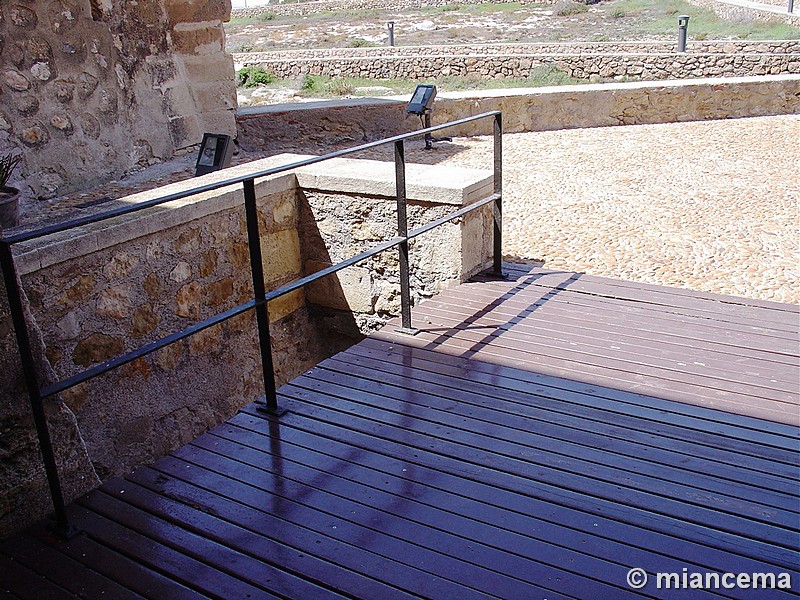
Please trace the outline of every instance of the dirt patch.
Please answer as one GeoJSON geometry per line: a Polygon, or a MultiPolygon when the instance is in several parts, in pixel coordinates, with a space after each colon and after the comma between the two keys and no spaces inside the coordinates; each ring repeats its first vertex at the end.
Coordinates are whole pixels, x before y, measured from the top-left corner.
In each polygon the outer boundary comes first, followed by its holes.
{"type": "Polygon", "coordinates": [[[226,26],[227,47],[230,52],[267,51],[273,49],[324,48],[386,45],[388,37],[387,22],[394,21],[395,40],[398,45],[409,45],[516,42],[605,41],[632,41],[670,39],[675,35],[653,33],[650,29],[656,8],[635,6],[628,0],[621,2],[609,1],[590,6],[581,5],[586,11],[571,15],[569,8],[579,5],[568,0],[561,5],[531,4],[490,4],[396,11],[363,10],[321,14],[302,17],[276,17],[265,11],[263,19],[234,20],[226,26]]]}

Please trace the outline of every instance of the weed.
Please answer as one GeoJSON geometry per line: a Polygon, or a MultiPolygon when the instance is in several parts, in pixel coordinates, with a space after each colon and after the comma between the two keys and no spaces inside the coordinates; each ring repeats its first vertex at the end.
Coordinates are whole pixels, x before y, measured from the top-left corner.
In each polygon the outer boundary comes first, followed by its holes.
{"type": "Polygon", "coordinates": [[[611,18],[615,19],[619,19],[624,17],[627,15],[626,14],[625,10],[620,7],[615,7],[611,12],[610,14],[611,18]]]}
{"type": "Polygon", "coordinates": [[[274,20],[277,16],[275,13],[271,13],[267,12],[268,13],[262,13],[257,16],[258,20],[264,22],[270,21],[274,20]]]}
{"type": "Polygon", "coordinates": [[[334,78],[325,84],[325,91],[334,96],[341,96],[352,95],[354,92],[354,88],[347,78],[334,78]]]}
{"type": "Polygon", "coordinates": [[[354,48],[365,47],[374,47],[379,45],[375,42],[374,42],[361,38],[357,38],[352,40],[348,43],[348,47],[354,48]]]}
{"type": "Polygon", "coordinates": [[[249,53],[254,51],[254,46],[250,44],[243,44],[229,50],[232,53],[249,53]]]}
{"type": "Polygon", "coordinates": [[[555,8],[555,11],[558,16],[570,16],[585,13],[589,10],[587,5],[581,3],[570,1],[558,3],[555,8]]]}
{"type": "Polygon", "coordinates": [[[256,87],[260,85],[268,85],[275,82],[277,78],[274,74],[268,72],[259,66],[250,66],[241,68],[236,74],[236,82],[237,86],[248,88],[256,87]]]}

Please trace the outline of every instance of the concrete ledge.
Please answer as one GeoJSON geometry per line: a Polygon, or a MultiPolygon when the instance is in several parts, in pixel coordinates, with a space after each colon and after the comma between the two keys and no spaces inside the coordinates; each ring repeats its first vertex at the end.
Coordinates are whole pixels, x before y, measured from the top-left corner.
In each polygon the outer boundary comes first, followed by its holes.
{"type": "MultiPolygon", "coordinates": [[[[243,193],[240,186],[231,186],[166,203],[144,211],[95,223],[15,245],[15,261],[20,275],[25,275],[46,267],[83,256],[175,226],[243,205],[243,193]]],[[[288,162],[284,157],[277,156],[268,158],[127,196],[118,200],[132,204],[137,204],[163,196],[183,192],[199,185],[213,183],[251,171],[267,169],[288,162]]],[[[293,174],[281,174],[256,180],[256,191],[259,197],[296,188],[296,180],[293,174]]]]}
{"type": "MultiPolygon", "coordinates": [[[[334,190],[341,193],[375,195],[392,197],[396,195],[394,163],[371,160],[337,158],[315,165],[298,169],[296,173],[300,187],[322,190],[334,190]]],[[[406,164],[406,195],[409,200],[433,202],[444,204],[465,205],[489,195],[493,184],[493,177],[490,171],[436,165],[406,164]]]]}

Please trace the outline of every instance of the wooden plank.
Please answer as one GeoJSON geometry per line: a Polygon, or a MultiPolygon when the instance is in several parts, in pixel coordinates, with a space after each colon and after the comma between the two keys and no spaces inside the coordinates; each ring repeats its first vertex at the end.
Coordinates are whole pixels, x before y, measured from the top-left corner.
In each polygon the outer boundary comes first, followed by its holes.
{"type": "Polygon", "coordinates": [[[701,340],[696,336],[676,335],[674,324],[667,322],[661,327],[655,327],[651,322],[641,328],[637,328],[628,320],[621,318],[609,324],[605,311],[586,315],[569,305],[558,309],[553,302],[539,307],[512,298],[499,304],[487,306],[485,301],[471,296],[459,296],[457,300],[440,300],[436,298],[427,300],[418,306],[415,311],[423,320],[442,310],[461,316],[464,323],[474,326],[482,322],[492,325],[524,324],[538,332],[563,339],[570,336],[592,340],[599,344],[619,348],[631,347],[646,352],[647,356],[663,356],[686,362],[690,355],[701,357],[707,366],[726,367],[729,371],[761,375],[766,373],[781,380],[795,383],[795,379],[785,377],[791,370],[787,366],[797,367],[796,356],[758,350],[701,340]],[[731,369],[735,360],[736,370],[731,369]]]}
{"type": "MultiPolygon", "coordinates": [[[[758,307],[793,314],[800,316],[800,306],[773,301],[695,290],[687,288],[605,277],[583,273],[579,273],[581,279],[594,283],[602,284],[612,287],[621,287],[681,296],[705,302],[710,301],[749,307],[758,307]]],[[[510,279],[517,280],[534,275],[540,275],[562,274],[565,272],[539,267],[533,267],[511,263],[503,263],[503,270],[508,273],[510,279]]],[[[474,279],[478,281],[496,281],[496,279],[479,274],[474,279]]]]}
{"type": "Polygon", "coordinates": [[[296,383],[303,386],[308,377],[325,382],[329,370],[333,370],[339,375],[360,377],[394,386],[406,386],[411,391],[411,398],[420,398],[422,407],[430,405],[430,398],[440,394],[447,399],[447,410],[453,414],[484,421],[500,423],[512,417],[527,430],[536,431],[537,435],[552,441],[553,446],[580,444],[587,448],[608,448],[612,446],[629,456],[643,458],[673,469],[672,463],[679,462],[682,470],[703,474],[712,472],[713,476],[733,482],[741,489],[733,489],[733,495],[737,495],[752,485],[794,497],[794,503],[787,507],[792,510],[796,509],[796,475],[800,475],[800,468],[791,469],[786,478],[755,470],[743,470],[743,458],[740,452],[721,452],[714,447],[714,460],[702,455],[693,444],[680,445],[665,437],[643,433],[640,428],[633,429],[597,421],[587,424],[585,418],[570,414],[560,418],[551,411],[536,409],[533,398],[521,397],[512,402],[506,401],[501,390],[490,388],[467,379],[447,378],[439,373],[420,371],[419,375],[409,379],[404,367],[392,363],[348,353],[335,359],[330,359],[296,383]],[[318,371],[323,369],[324,373],[318,378],[318,371]],[[726,460],[717,460],[720,456],[726,460]]]}
{"type": "Polygon", "coordinates": [[[75,597],[67,591],[53,583],[27,567],[15,559],[0,553],[0,587],[22,600],[67,600],[75,597]]]}
{"type": "Polygon", "coordinates": [[[750,323],[738,323],[715,318],[713,313],[698,315],[646,304],[564,290],[520,284],[511,288],[505,283],[468,283],[435,296],[440,301],[450,300],[456,302],[463,296],[478,298],[499,303],[513,298],[521,302],[526,302],[538,309],[570,305],[580,307],[581,311],[596,310],[615,316],[625,315],[639,326],[646,327],[649,321],[661,322],[666,320],[678,325],[677,329],[692,330],[692,334],[705,338],[740,342],[744,341],[764,350],[770,350],[769,344],[778,344],[777,351],[793,353],[791,343],[797,336],[797,331],[784,331],[762,326],[757,319],[750,323]]]}
{"type": "Polygon", "coordinates": [[[635,495],[642,506],[662,506],[665,511],[677,499],[684,514],[709,509],[716,512],[702,517],[698,514],[696,518],[745,535],[753,535],[753,521],[762,521],[772,539],[779,540],[790,534],[782,530],[772,530],[772,525],[790,529],[798,527],[797,499],[753,488],[743,493],[736,485],[715,480],[703,475],[670,468],[666,465],[654,465],[619,452],[609,445],[607,451],[545,438],[536,431],[527,431],[525,425],[512,417],[491,423],[474,418],[466,419],[437,408],[435,396],[428,394],[415,395],[404,389],[356,379],[357,388],[346,387],[343,376],[333,377],[331,373],[324,373],[322,382],[312,382],[305,376],[290,383],[286,393],[300,394],[295,388],[301,388],[319,397],[329,395],[328,407],[386,424],[392,423],[404,428],[403,434],[410,433],[404,423],[412,422],[414,433],[422,434],[442,448],[452,446],[454,457],[460,453],[478,463],[491,459],[495,463],[503,456],[504,466],[521,475],[535,472],[538,480],[557,485],[570,485],[576,490],[610,494],[609,498],[630,498],[635,495]],[[463,429],[460,423],[469,423],[463,429]]]}
{"type": "Polygon", "coordinates": [[[74,595],[85,598],[96,598],[107,597],[122,600],[134,600],[144,597],[120,585],[108,578],[83,565],[57,549],[61,542],[53,538],[48,545],[25,534],[20,534],[1,542],[0,552],[5,552],[23,565],[74,595]]]}
{"type": "Polygon", "coordinates": [[[588,333],[586,329],[568,328],[559,323],[535,324],[527,317],[516,323],[514,315],[509,315],[511,322],[500,315],[488,314],[465,320],[469,313],[454,307],[443,308],[429,304],[417,313],[417,321],[425,324],[420,328],[427,332],[438,332],[438,327],[449,331],[467,331],[476,338],[501,337],[505,340],[522,340],[531,347],[531,352],[548,352],[555,356],[575,355],[576,361],[587,355],[594,360],[619,362],[621,366],[633,364],[677,381],[702,382],[706,385],[796,404],[800,386],[789,368],[778,369],[768,365],[728,357],[727,361],[718,359],[716,355],[672,350],[667,346],[642,346],[634,340],[630,342],[619,336],[603,340],[588,333]]]}
{"type": "MultiPolygon", "coordinates": [[[[179,600],[196,600],[201,597],[206,597],[163,575],[110,548],[108,538],[92,539],[84,531],[67,542],[58,542],[57,547],[58,551],[84,566],[88,570],[95,571],[120,585],[145,597],[155,599],[167,598],[179,600]]],[[[53,544],[52,538],[39,524],[27,531],[38,542],[44,544],[53,544]]]]}
{"type": "Polygon", "coordinates": [[[523,278],[519,283],[559,290],[566,290],[660,307],[667,311],[679,311],[684,314],[711,318],[733,324],[757,324],[763,328],[798,333],[798,323],[794,312],[789,308],[782,310],[752,306],[744,306],[735,302],[718,301],[672,293],[660,286],[644,289],[639,285],[622,285],[608,283],[613,280],[588,277],[581,274],[559,273],[534,273],[523,278]]]}
{"type": "Polygon", "coordinates": [[[92,510],[86,506],[100,506],[104,496],[101,492],[95,491],[80,499],[78,504],[69,506],[69,514],[73,523],[95,539],[102,540],[104,544],[140,563],[197,592],[215,598],[234,598],[247,597],[255,599],[278,597],[219,571],[174,549],[156,541],[139,532],[137,528],[145,530],[156,524],[155,519],[149,518],[144,514],[133,515],[129,507],[118,503],[105,515],[92,510]],[[118,523],[116,519],[121,520],[127,524],[118,523]]]}
{"type": "MultiPolygon", "coordinates": [[[[791,425],[800,425],[800,416],[791,404],[772,400],[758,402],[758,397],[748,395],[732,396],[730,392],[717,390],[710,387],[696,387],[681,381],[675,381],[654,376],[642,376],[632,367],[628,370],[613,369],[599,361],[594,364],[572,360],[569,354],[562,358],[529,353],[524,342],[492,337],[491,342],[481,341],[468,332],[456,332],[453,336],[430,334],[423,331],[411,338],[402,342],[407,345],[437,349],[457,356],[537,371],[543,374],[576,379],[582,382],[655,396],[668,400],[691,403],[775,421],[791,425]]],[[[396,334],[377,332],[373,337],[390,341],[397,340],[396,334]]]]}
{"type": "MultiPolygon", "coordinates": [[[[653,448],[666,448],[677,454],[675,460],[683,462],[686,457],[712,461],[715,465],[735,467],[733,471],[764,488],[795,492],[797,464],[791,460],[792,450],[782,455],[788,462],[780,463],[764,458],[764,446],[721,434],[710,434],[702,430],[703,420],[694,420],[695,431],[684,426],[670,424],[658,419],[658,411],[645,411],[642,416],[629,414],[611,401],[598,397],[589,398],[586,404],[558,400],[559,393],[548,393],[540,390],[530,393],[524,390],[524,385],[504,385],[479,372],[471,371],[469,380],[459,380],[459,369],[431,361],[427,371],[419,358],[413,364],[425,381],[412,384],[415,391],[426,391],[428,382],[453,387],[460,391],[461,402],[466,403],[465,411],[471,406],[488,406],[543,423],[564,426],[613,439],[622,439],[653,448]],[[593,405],[591,399],[596,399],[598,406],[593,405]]],[[[387,372],[402,375],[407,366],[386,362],[382,368],[387,372]]],[[[564,398],[569,399],[571,395],[563,393],[564,398]]]]}
{"type": "MultiPolygon", "coordinates": [[[[478,538],[540,561],[547,558],[541,551],[542,543],[563,548],[565,553],[554,566],[576,570],[582,575],[588,575],[590,565],[568,559],[574,548],[589,556],[626,565],[634,564],[653,572],[674,570],[678,572],[688,564],[682,559],[659,554],[662,544],[669,544],[673,553],[681,542],[649,531],[639,531],[623,524],[593,520],[587,531],[572,527],[582,520],[563,511],[557,520],[548,521],[552,507],[539,511],[535,505],[527,505],[524,513],[504,508],[503,496],[472,481],[467,495],[460,495],[450,490],[463,488],[463,480],[447,474],[430,470],[332,440],[307,435],[293,429],[290,436],[297,442],[306,441],[303,445],[280,440],[281,477],[289,477],[286,464],[302,471],[291,475],[300,481],[343,480],[350,482],[339,493],[348,497],[391,505],[399,502],[405,507],[413,504],[415,508],[406,510],[407,514],[468,538],[478,538]],[[382,498],[392,494],[397,500],[382,498]],[[311,465],[315,471],[305,475],[311,465]],[[488,533],[481,539],[484,528],[488,533]],[[634,547],[637,542],[645,547],[634,547]]],[[[257,467],[272,470],[262,456],[263,449],[272,445],[268,437],[253,431],[225,425],[198,439],[199,444],[257,467]]],[[[765,567],[762,563],[728,555],[704,546],[683,549],[682,553],[672,555],[703,561],[692,565],[700,569],[739,569],[744,572],[765,567]]],[[[600,580],[614,584],[617,580],[607,570],[600,580]]],[[[339,487],[335,485],[325,487],[331,491],[339,487]]]]}
{"type": "MultiPolygon", "coordinates": [[[[236,444],[236,461],[226,458],[226,451],[219,454],[210,452],[202,446],[181,448],[180,459],[282,496],[287,504],[297,503],[316,512],[328,514],[342,531],[349,531],[349,540],[386,553],[397,541],[410,546],[413,557],[405,555],[390,558],[393,564],[415,561],[434,575],[453,578],[458,573],[457,580],[474,587],[484,594],[505,597],[522,597],[554,591],[541,588],[535,584],[560,578],[563,588],[580,597],[614,594],[621,598],[630,596],[630,590],[620,590],[605,583],[607,579],[623,582],[626,571],[613,563],[594,568],[578,554],[561,548],[537,545],[535,554],[529,556],[519,548],[497,548],[498,533],[493,527],[485,530],[484,542],[475,541],[474,535],[481,525],[470,523],[473,540],[455,535],[451,527],[443,527],[442,523],[425,523],[419,518],[418,505],[408,502],[403,496],[391,498],[386,495],[387,504],[376,502],[377,496],[374,490],[359,494],[355,487],[344,480],[337,480],[325,472],[311,470],[284,459],[282,452],[279,465],[270,465],[270,461],[253,457],[252,462],[241,464],[239,453],[247,450],[236,444]],[[379,527],[380,536],[373,541],[362,533],[359,527],[372,528],[379,527]],[[559,565],[578,562],[570,573],[559,565]],[[581,563],[590,571],[585,573],[580,570],[581,563]],[[550,557],[550,566],[541,562],[550,557]],[[324,481],[325,490],[316,486],[324,481]],[[483,577],[472,577],[479,572],[483,577]]],[[[292,505],[291,513],[312,514],[292,505]]],[[[191,469],[195,476],[199,470],[191,469]]],[[[255,499],[246,502],[256,503],[255,499]]]]}
{"type": "MultiPolygon", "coordinates": [[[[699,430],[705,434],[731,436],[738,440],[750,442],[748,454],[795,465],[794,455],[800,435],[796,427],[784,424],[664,399],[658,397],[589,384],[561,377],[545,375],[537,372],[482,361],[470,360],[429,349],[408,345],[414,338],[394,335],[387,342],[376,334],[348,350],[348,354],[361,354],[372,351],[396,356],[396,361],[405,366],[435,372],[446,368],[469,371],[469,379],[535,396],[538,404],[551,397],[559,402],[544,404],[555,411],[563,404],[569,403],[568,410],[578,410],[578,407],[602,408],[619,416],[640,416],[648,420],[677,425],[685,430],[685,439],[701,444],[724,447],[725,440],[714,437],[705,442],[691,432],[699,430]],[[787,451],[782,455],[761,452],[774,448],[781,448],[787,451]],[[424,361],[427,365],[417,366],[417,361],[424,361]]],[[[738,445],[735,451],[742,451],[738,445]]]]}
{"type": "MultiPolygon", "coordinates": [[[[241,524],[247,519],[256,520],[266,533],[291,539],[304,535],[309,536],[311,553],[330,552],[326,559],[333,562],[348,561],[349,567],[371,577],[379,576],[383,581],[408,593],[431,597],[483,598],[496,595],[497,591],[479,591],[473,586],[490,585],[487,581],[479,581],[466,576],[477,571],[475,566],[426,549],[413,542],[408,542],[383,534],[380,529],[389,521],[375,523],[370,529],[347,520],[349,513],[327,513],[322,510],[309,508],[303,501],[309,499],[309,493],[301,491],[295,496],[296,487],[270,475],[227,462],[223,474],[197,464],[187,468],[187,462],[174,457],[168,457],[157,462],[155,466],[169,479],[164,486],[176,485],[184,497],[241,524]],[[231,504],[247,507],[234,517],[225,507],[231,504]],[[206,494],[201,488],[214,491],[206,494]],[[337,540],[332,544],[325,540],[337,540]]],[[[507,591],[511,597],[518,597],[519,580],[513,586],[508,583],[498,589],[507,591]]],[[[483,570],[487,580],[493,583],[502,583],[503,577],[483,570]]],[[[181,453],[191,452],[188,448],[182,448],[181,453]]],[[[204,464],[212,457],[205,456],[204,464]]]]}
{"type": "MultiPolygon", "coordinates": [[[[314,447],[328,446],[343,439],[351,449],[347,457],[363,458],[375,454],[386,456],[414,472],[419,468],[429,470],[435,474],[431,481],[440,485],[448,484],[451,491],[467,497],[487,498],[488,502],[522,514],[531,515],[578,529],[590,535],[607,535],[634,545],[655,548],[668,539],[672,543],[661,552],[668,556],[701,556],[686,551],[693,544],[704,546],[711,557],[716,550],[736,556],[749,556],[782,568],[796,569],[796,555],[794,551],[780,548],[765,540],[746,539],[699,524],[688,525],[684,520],[671,518],[645,510],[636,505],[625,506],[591,495],[581,494],[496,469],[493,463],[482,465],[465,464],[460,457],[452,457],[423,442],[411,445],[388,431],[386,436],[371,435],[353,427],[333,414],[330,419],[312,418],[302,413],[303,406],[288,398],[282,398],[293,412],[283,417],[281,438],[294,440],[298,431],[310,437],[314,447]],[[631,535],[630,531],[643,531],[648,533],[631,535]]],[[[254,408],[248,407],[247,411],[231,418],[232,425],[268,434],[269,430],[262,417],[250,413],[254,408]]]]}
{"type": "MultiPolygon", "coordinates": [[[[701,505],[693,505],[660,494],[624,486],[624,477],[586,466],[585,471],[602,472],[607,479],[600,481],[590,476],[571,472],[567,475],[544,460],[538,460],[538,453],[530,462],[509,454],[483,450],[478,439],[470,446],[469,435],[435,426],[410,417],[396,417],[380,409],[355,404],[342,398],[321,397],[311,392],[286,386],[285,393],[305,401],[302,406],[303,414],[317,418],[336,419],[339,414],[330,408],[331,404],[348,413],[348,427],[370,435],[388,435],[418,448],[436,447],[438,452],[461,457],[468,468],[489,465],[505,473],[527,479],[535,476],[537,483],[584,495],[589,494],[612,502],[645,508],[650,511],[714,527],[750,538],[770,539],[774,544],[789,548],[794,542],[797,536],[781,527],[755,522],[740,516],[708,509],[701,505]],[[403,426],[403,422],[413,424],[413,431],[403,426]],[[467,440],[461,443],[450,439],[467,440]],[[380,418],[372,417],[381,414],[380,418]]],[[[491,446],[500,445],[498,441],[492,440],[491,446]]]]}
{"type": "MultiPolygon", "coordinates": [[[[258,532],[237,527],[205,511],[203,506],[186,504],[123,479],[115,479],[103,485],[101,494],[92,496],[94,508],[106,514],[122,502],[132,505],[120,509],[129,516],[133,513],[131,507],[148,513],[152,516],[147,523],[147,535],[236,578],[280,596],[291,596],[326,599],[342,597],[341,592],[318,585],[308,578],[311,567],[308,560],[298,561],[305,565],[301,575],[287,570],[290,566],[278,564],[277,557],[288,557],[294,552],[292,548],[269,543],[258,532]]],[[[146,469],[152,486],[158,488],[163,478],[157,471],[146,469]]],[[[355,583],[345,573],[337,572],[340,582],[355,583]]],[[[360,589],[366,589],[364,582],[357,582],[360,589]]]]}

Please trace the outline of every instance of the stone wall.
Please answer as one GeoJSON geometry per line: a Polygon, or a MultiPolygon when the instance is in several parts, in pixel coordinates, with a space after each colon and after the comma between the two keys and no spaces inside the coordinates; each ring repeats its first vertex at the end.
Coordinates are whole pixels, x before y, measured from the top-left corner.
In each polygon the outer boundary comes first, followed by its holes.
{"type": "MultiPolygon", "coordinates": [[[[519,89],[506,89],[440,93],[434,102],[433,123],[442,123],[493,110],[502,110],[504,115],[504,131],[508,133],[573,128],[731,118],[800,113],[800,74],[747,78],[723,78],[659,82],[634,82],[519,89]]],[[[284,150],[284,139],[303,137],[333,150],[418,129],[420,124],[416,117],[407,115],[405,109],[408,97],[393,99],[361,99],[251,107],[239,110],[238,117],[241,147],[246,150],[276,152],[284,150]]],[[[485,122],[450,130],[453,135],[485,135],[491,132],[485,122]]]]}
{"type": "MultiPolygon", "coordinates": [[[[617,54],[672,54],[677,52],[677,42],[584,42],[580,43],[542,43],[466,44],[411,46],[279,50],[265,52],[235,53],[233,57],[236,63],[248,63],[272,60],[288,60],[341,59],[373,57],[490,56],[538,55],[617,54]]],[[[690,40],[687,44],[687,54],[800,54],[800,40],[726,40],[696,41],[690,40]]]]}
{"type": "Polygon", "coordinates": [[[124,2],[120,0],[64,0],[57,2],[18,1],[1,4],[0,20],[0,152],[13,150],[24,153],[24,160],[12,183],[24,191],[23,201],[44,199],[116,177],[127,171],[171,157],[200,142],[203,131],[235,132],[233,112],[236,107],[232,58],[225,53],[222,22],[229,18],[230,2],[202,2],[190,0],[156,0],[148,2],[124,2]]]}
{"type": "MultiPolygon", "coordinates": [[[[48,381],[61,379],[252,299],[252,291],[240,185],[197,195],[124,217],[15,245],[16,262],[28,301],[40,366],[48,381]]],[[[264,394],[254,315],[250,311],[70,389],[47,403],[68,498],[73,498],[107,477],[119,475],[179,447],[264,394]]],[[[262,254],[268,291],[394,236],[394,165],[341,159],[333,164],[307,167],[298,172],[256,180],[262,254]]],[[[369,264],[359,265],[269,303],[276,381],[281,385],[342,347],[342,336],[359,336],[398,314],[397,251],[391,252],[369,264]]],[[[0,470],[6,482],[0,492],[0,537],[50,510],[39,455],[21,376],[7,306],[0,303],[0,367],[15,375],[0,382],[0,470]]],[[[483,210],[420,239],[411,250],[415,299],[461,281],[489,262],[491,214],[483,210]]],[[[480,171],[408,165],[408,195],[412,227],[490,193],[491,175],[480,171]]],[[[280,155],[127,197],[124,201],[134,203],[185,190],[195,186],[296,161],[296,155],[280,155]]]]}
{"type": "Polygon", "coordinates": [[[257,65],[281,78],[295,78],[306,74],[336,77],[359,77],[379,79],[402,79],[431,80],[443,76],[475,76],[487,80],[509,78],[527,78],[541,67],[552,66],[576,79],[588,79],[594,76],[611,79],[657,80],[725,76],[737,77],[800,72],[800,53],[775,53],[771,52],[747,54],[706,53],[676,53],[621,54],[591,53],[566,54],[463,54],[444,56],[435,55],[359,56],[335,58],[295,59],[284,60],[271,58],[269,53],[237,56],[245,66],[257,65]]]}
{"type": "MultiPolygon", "coordinates": [[[[296,3],[290,2],[237,9],[233,10],[233,16],[238,18],[249,17],[256,17],[262,14],[270,13],[282,16],[300,16],[329,11],[360,10],[398,10],[419,9],[425,7],[436,7],[454,4],[453,0],[315,0],[317,1],[296,3]]],[[[555,4],[559,0],[492,0],[496,3],[518,2],[524,4],[555,4]]],[[[481,4],[487,0],[458,0],[457,4],[481,4]]]]}

